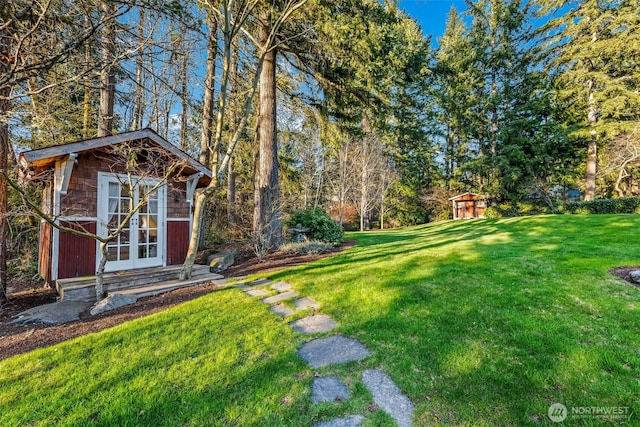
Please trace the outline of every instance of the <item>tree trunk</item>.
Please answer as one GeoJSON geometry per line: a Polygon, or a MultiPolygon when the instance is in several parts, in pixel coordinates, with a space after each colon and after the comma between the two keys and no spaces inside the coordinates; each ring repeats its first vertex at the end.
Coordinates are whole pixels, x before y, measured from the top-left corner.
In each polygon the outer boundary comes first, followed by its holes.
{"type": "MultiPolygon", "coordinates": [[[[143,58],[144,48],[142,45],[137,53],[136,60],[136,81],[135,96],[133,117],[132,124],[132,130],[137,130],[142,127],[143,107],[143,58]]],[[[145,20],[145,11],[144,7],[140,7],[138,29],[138,37],[140,41],[144,40],[145,20]]]]}
{"type": "MultiPolygon", "coordinates": [[[[7,255],[7,243],[8,205],[7,199],[8,191],[6,179],[3,174],[0,174],[0,311],[2,306],[7,300],[7,271],[6,267],[7,255]]],[[[8,166],[9,142],[8,115],[9,117],[9,97],[12,89],[8,86],[2,86],[0,89],[0,170],[5,171],[8,166]]],[[[6,73],[11,69],[7,59],[11,57],[10,40],[12,40],[8,33],[10,29],[4,28],[0,30],[0,76],[6,73]]]]}
{"type": "MultiPolygon", "coordinates": [[[[254,181],[254,216],[253,227],[254,233],[265,233],[268,237],[268,244],[270,249],[277,248],[283,244],[282,223],[279,198],[278,157],[276,122],[276,51],[273,47],[266,55],[260,76],[259,85],[259,112],[257,134],[258,149],[254,181]]],[[[270,29],[264,26],[261,29],[261,41],[265,46],[270,29]]],[[[269,22],[265,18],[262,22],[269,22]]]]}
{"type": "Polygon", "coordinates": [[[187,144],[188,116],[189,109],[188,106],[188,94],[187,89],[188,77],[187,79],[188,71],[188,56],[186,52],[182,55],[181,71],[181,85],[180,96],[182,108],[180,138],[180,146],[185,152],[188,149],[187,144]]]}
{"type": "Polygon", "coordinates": [[[236,219],[236,174],[234,170],[234,157],[231,158],[228,164],[227,189],[227,212],[228,220],[230,227],[235,225],[236,219]]]}
{"type": "MultiPolygon", "coordinates": [[[[89,73],[84,79],[83,110],[83,137],[88,139],[91,135],[91,108],[92,88],[93,84],[91,75],[93,74],[89,73]]],[[[90,70],[92,61],[91,54],[91,46],[88,40],[84,42],[85,67],[90,70]]],[[[85,18],[85,27],[88,27],[88,18],[85,18]]]]}
{"type": "Polygon", "coordinates": [[[190,279],[192,270],[198,250],[200,237],[201,234],[199,230],[200,226],[203,222],[204,212],[207,196],[205,190],[197,190],[194,198],[193,217],[192,221],[193,225],[187,255],[180,273],[179,280],[185,280],[190,279]]]}
{"type": "MultiPolygon", "coordinates": [[[[115,51],[116,47],[115,42],[115,19],[109,19],[104,25],[102,32],[101,48],[102,52],[102,65],[100,95],[100,103],[98,121],[98,137],[111,135],[113,130],[114,103],[115,91],[115,51]]],[[[104,16],[112,17],[115,13],[115,5],[109,0],[102,0],[100,6],[104,16]]]]}
{"type": "Polygon", "coordinates": [[[209,29],[207,56],[207,64],[205,80],[203,108],[203,117],[199,159],[200,163],[209,166],[210,156],[210,150],[212,145],[214,121],[214,111],[215,103],[214,92],[216,68],[217,46],[218,42],[217,37],[217,22],[213,12],[208,12],[207,17],[207,22],[209,29]]]}
{"type": "Polygon", "coordinates": [[[590,91],[589,95],[588,114],[588,121],[591,128],[590,134],[590,138],[587,151],[586,180],[584,201],[592,201],[595,197],[595,193],[597,169],[597,133],[595,129],[597,118],[597,111],[593,94],[591,90],[593,83],[590,81],[589,86],[590,91]]]}
{"type": "MultiPolygon", "coordinates": [[[[7,237],[8,215],[8,192],[6,179],[3,174],[0,174],[0,306],[7,301],[7,237]]],[[[7,124],[9,105],[8,98],[10,94],[10,88],[4,87],[0,89],[0,170],[5,171],[8,166],[9,143],[8,122],[7,124]]],[[[7,47],[4,43],[0,41],[0,53],[7,52],[7,47]]],[[[1,68],[6,68],[1,60],[0,62],[0,72],[6,72],[1,68]]],[[[3,38],[0,40],[7,40],[3,38]]]]}
{"type": "Polygon", "coordinates": [[[95,287],[96,295],[96,300],[101,301],[104,297],[104,273],[108,255],[108,247],[107,249],[108,242],[100,242],[99,246],[100,248],[100,256],[101,256],[96,273],[96,283],[95,287]]]}

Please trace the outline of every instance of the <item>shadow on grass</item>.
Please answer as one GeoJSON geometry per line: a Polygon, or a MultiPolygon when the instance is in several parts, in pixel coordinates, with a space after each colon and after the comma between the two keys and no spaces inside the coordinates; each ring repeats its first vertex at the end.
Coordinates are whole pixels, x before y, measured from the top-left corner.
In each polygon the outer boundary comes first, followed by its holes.
{"type": "MultiPolygon", "coordinates": [[[[633,406],[640,364],[637,354],[640,340],[629,326],[640,324],[640,292],[608,275],[607,270],[616,265],[639,262],[640,244],[627,238],[640,224],[638,216],[551,216],[541,217],[449,222],[405,230],[356,234],[362,246],[332,258],[281,274],[277,278],[301,284],[304,292],[328,305],[325,309],[339,321],[342,333],[361,339],[373,352],[370,364],[383,367],[416,404],[416,424],[533,425],[548,423],[547,410],[555,401],[570,406],[633,406]]],[[[586,426],[603,420],[583,420],[586,426]]]]}

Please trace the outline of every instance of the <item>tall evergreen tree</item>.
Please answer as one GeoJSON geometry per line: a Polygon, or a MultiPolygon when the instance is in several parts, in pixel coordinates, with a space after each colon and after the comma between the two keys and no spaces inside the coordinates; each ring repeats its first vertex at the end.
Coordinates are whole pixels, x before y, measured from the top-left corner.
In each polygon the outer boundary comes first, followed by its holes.
{"type": "Polygon", "coordinates": [[[596,195],[597,162],[599,145],[604,141],[611,140],[623,131],[632,127],[640,117],[640,13],[640,0],[547,0],[539,2],[542,14],[552,17],[542,29],[547,35],[547,54],[550,59],[547,69],[551,72],[559,72],[558,83],[558,100],[577,113],[572,123],[575,137],[587,140],[585,200],[592,200],[596,195]]]}

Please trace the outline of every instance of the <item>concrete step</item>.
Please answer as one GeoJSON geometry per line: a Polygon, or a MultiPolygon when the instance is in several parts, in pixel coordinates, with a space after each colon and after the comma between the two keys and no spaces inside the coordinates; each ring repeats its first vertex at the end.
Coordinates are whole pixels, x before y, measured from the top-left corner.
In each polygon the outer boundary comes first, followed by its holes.
{"type": "MultiPolygon", "coordinates": [[[[202,275],[185,281],[173,280],[165,282],[162,282],[147,286],[143,286],[116,291],[118,293],[130,295],[134,295],[139,298],[144,297],[157,295],[177,289],[198,285],[212,281],[214,282],[219,281],[223,278],[220,274],[211,273],[207,275],[202,275]]],[[[217,284],[223,284],[222,282],[217,284]]]]}
{"type": "MultiPolygon", "coordinates": [[[[104,275],[104,290],[108,293],[121,292],[133,288],[149,286],[153,284],[171,281],[177,281],[182,267],[181,265],[173,266],[142,269],[110,273],[104,275]]],[[[62,279],[56,280],[56,286],[61,300],[70,300],[91,301],[95,301],[95,276],[85,276],[85,277],[62,279]]],[[[194,265],[192,272],[192,279],[207,277],[206,281],[214,279],[222,279],[223,276],[210,273],[208,266],[194,265]]]]}

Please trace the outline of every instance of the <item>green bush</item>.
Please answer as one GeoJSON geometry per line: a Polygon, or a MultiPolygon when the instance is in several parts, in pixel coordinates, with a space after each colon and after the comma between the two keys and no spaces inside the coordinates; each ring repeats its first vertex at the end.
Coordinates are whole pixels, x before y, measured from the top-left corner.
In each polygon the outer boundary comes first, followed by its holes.
{"type": "Polygon", "coordinates": [[[640,211],[640,197],[625,197],[627,198],[604,199],[599,199],[591,201],[571,202],[566,204],[565,208],[568,213],[577,214],[632,214],[640,211]]]}
{"type": "Polygon", "coordinates": [[[311,209],[293,211],[290,218],[287,222],[288,227],[293,228],[300,224],[304,227],[309,229],[306,235],[309,239],[326,242],[337,243],[343,241],[344,233],[339,223],[331,219],[329,215],[319,208],[309,208],[311,209]]]}
{"type": "Polygon", "coordinates": [[[487,218],[500,218],[503,216],[499,209],[495,206],[490,206],[485,209],[484,216],[487,218]]]}
{"type": "Polygon", "coordinates": [[[334,244],[331,243],[313,240],[310,240],[302,242],[289,242],[282,246],[279,250],[285,253],[292,253],[300,255],[311,254],[321,254],[329,252],[334,248],[334,244]]]}

